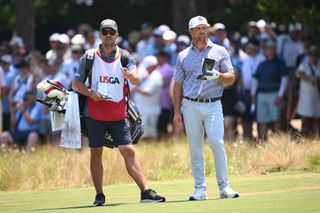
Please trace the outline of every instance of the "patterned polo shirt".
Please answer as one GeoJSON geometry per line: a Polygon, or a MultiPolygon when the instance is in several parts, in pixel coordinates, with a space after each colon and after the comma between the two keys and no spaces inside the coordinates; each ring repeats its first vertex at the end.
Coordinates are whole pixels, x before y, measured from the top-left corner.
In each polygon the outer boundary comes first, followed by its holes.
{"type": "Polygon", "coordinates": [[[231,60],[229,55],[227,51],[224,47],[214,44],[209,40],[208,41],[207,46],[201,51],[191,44],[189,47],[179,53],[178,58],[177,56],[176,70],[172,79],[177,82],[183,83],[183,96],[193,98],[208,98],[221,97],[223,92],[223,84],[216,80],[198,80],[197,77],[198,75],[202,74],[202,68],[204,59],[207,58],[214,59],[215,61],[213,68],[217,70],[222,73],[229,72],[233,72],[233,68],[231,60]]]}

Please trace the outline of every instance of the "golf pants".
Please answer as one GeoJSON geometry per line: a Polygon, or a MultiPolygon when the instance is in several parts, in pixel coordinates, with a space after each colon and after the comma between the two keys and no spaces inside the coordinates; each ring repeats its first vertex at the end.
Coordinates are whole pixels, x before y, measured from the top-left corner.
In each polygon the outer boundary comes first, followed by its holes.
{"type": "Polygon", "coordinates": [[[223,138],[224,134],[223,116],[221,100],[210,103],[203,103],[195,102],[185,99],[183,99],[181,108],[183,116],[187,139],[189,145],[192,171],[195,182],[195,188],[206,188],[205,173],[205,165],[203,153],[204,141],[204,130],[208,136],[210,147],[214,156],[214,164],[216,172],[216,178],[220,190],[228,186],[227,167],[227,161],[223,138]]]}

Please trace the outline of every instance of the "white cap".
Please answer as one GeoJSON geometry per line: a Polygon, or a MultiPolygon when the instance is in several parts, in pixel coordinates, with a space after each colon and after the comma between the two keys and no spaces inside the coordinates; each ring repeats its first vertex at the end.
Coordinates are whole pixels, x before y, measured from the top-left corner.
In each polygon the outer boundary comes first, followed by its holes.
{"type": "Polygon", "coordinates": [[[1,61],[5,62],[9,64],[11,64],[12,60],[12,56],[8,54],[6,54],[1,57],[1,61]]]}
{"type": "Polygon", "coordinates": [[[145,68],[147,68],[151,66],[154,66],[158,64],[158,61],[156,57],[151,55],[150,55],[148,56],[147,56],[143,59],[142,64],[143,64],[145,68]]]}
{"type": "Polygon", "coordinates": [[[192,18],[191,18],[188,25],[189,29],[193,28],[201,24],[203,24],[207,26],[208,28],[210,25],[209,23],[208,25],[207,19],[205,17],[201,16],[197,16],[192,18]]]}
{"type": "Polygon", "coordinates": [[[70,43],[70,39],[68,35],[66,34],[60,34],[59,38],[59,42],[60,42],[67,45],[70,43]]]}
{"type": "Polygon", "coordinates": [[[25,47],[24,46],[24,43],[22,38],[18,36],[13,36],[9,42],[9,45],[16,45],[21,48],[25,47]]]}
{"type": "Polygon", "coordinates": [[[302,26],[301,23],[296,23],[294,24],[290,24],[288,28],[289,32],[296,31],[301,31],[302,30],[302,26]]]}
{"type": "Polygon", "coordinates": [[[213,25],[213,29],[216,30],[225,30],[226,29],[224,24],[220,23],[217,23],[213,25]]]}
{"type": "Polygon", "coordinates": [[[257,24],[257,26],[260,30],[265,28],[267,23],[266,22],[265,20],[261,19],[259,20],[258,20],[256,24],[257,24]]]}
{"type": "Polygon", "coordinates": [[[54,33],[49,37],[49,41],[59,41],[60,34],[58,33],[54,33]]]}
{"type": "Polygon", "coordinates": [[[169,26],[163,24],[163,25],[158,26],[158,27],[153,30],[153,34],[158,36],[162,36],[166,31],[170,31],[171,30],[169,26]]]}
{"type": "Polygon", "coordinates": [[[84,44],[85,43],[85,39],[83,35],[81,34],[77,34],[71,39],[71,43],[74,44],[84,44]]]}
{"type": "Polygon", "coordinates": [[[176,39],[177,35],[174,31],[170,30],[165,32],[164,32],[162,36],[163,39],[167,41],[174,41],[176,39]]]}
{"type": "Polygon", "coordinates": [[[178,43],[185,43],[183,44],[189,45],[190,43],[190,38],[188,36],[184,35],[180,35],[179,37],[178,35],[177,42],[178,43]]]}

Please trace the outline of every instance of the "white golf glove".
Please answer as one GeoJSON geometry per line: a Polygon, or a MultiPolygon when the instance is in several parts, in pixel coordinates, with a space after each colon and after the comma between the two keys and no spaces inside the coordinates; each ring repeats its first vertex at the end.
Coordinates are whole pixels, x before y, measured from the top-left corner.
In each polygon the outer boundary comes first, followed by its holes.
{"type": "Polygon", "coordinates": [[[204,80],[215,80],[219,78],[220,74],[220,72],[218,70],[214,69],[210,70],[206,70],[206,73],[198,76],[197,79],[204,80]]]}

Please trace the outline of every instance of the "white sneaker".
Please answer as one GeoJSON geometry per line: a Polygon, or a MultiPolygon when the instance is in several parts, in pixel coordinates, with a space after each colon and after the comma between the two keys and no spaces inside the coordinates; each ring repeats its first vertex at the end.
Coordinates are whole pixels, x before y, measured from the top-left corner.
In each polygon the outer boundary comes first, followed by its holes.
{"type": "Polygon", "coordinates": [[[190,201],[197,200],[207,200],[208,198],[206,190],[206,188],[195,188],[194,192],[189,198],[190,201]]]}
{"type": "Polygon", "coordinates": [[[229,187],[228,186],[226,187],[222,190],[220,190],[220,198],[238,198],[240,196],[238,192],[236,192],[229,187]]]}

